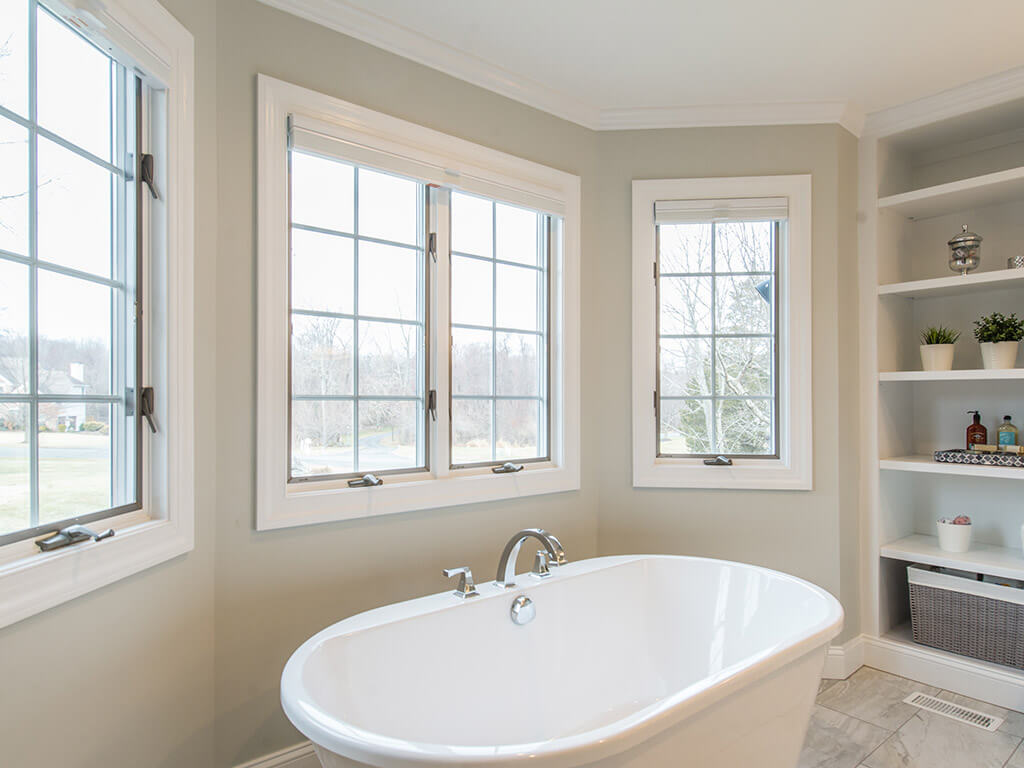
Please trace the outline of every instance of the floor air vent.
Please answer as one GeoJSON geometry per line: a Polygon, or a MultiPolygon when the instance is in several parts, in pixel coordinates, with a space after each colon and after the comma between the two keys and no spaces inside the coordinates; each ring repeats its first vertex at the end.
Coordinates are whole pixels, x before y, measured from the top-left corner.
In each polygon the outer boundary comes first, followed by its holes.
{"type": "Polygon", "coordinates": [[[904,700],[904,702],[940,715],[989,731],[996,731],[1003,722],[1003,718],[990,715],[968,708],[919,692],[914,692],[904,700]]]}

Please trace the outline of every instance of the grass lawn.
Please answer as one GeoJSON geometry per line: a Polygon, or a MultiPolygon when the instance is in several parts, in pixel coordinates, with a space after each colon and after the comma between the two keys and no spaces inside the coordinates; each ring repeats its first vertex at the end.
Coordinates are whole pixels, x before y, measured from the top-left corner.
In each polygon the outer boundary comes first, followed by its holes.
{"type": "MultiPolygon", "coordinates": [[[[40,522],[44,523],[103,509],[109,506],[109,462],[106,456],[109,437],[93,433],[41,433],[40,438],[40,522]],[[47,457],[49,451],[57,452],[56,456],[47,457]]],[[[22,432],[0,432],[0,534],[29,526],[29,482],[27,452],[22,432]]]]}

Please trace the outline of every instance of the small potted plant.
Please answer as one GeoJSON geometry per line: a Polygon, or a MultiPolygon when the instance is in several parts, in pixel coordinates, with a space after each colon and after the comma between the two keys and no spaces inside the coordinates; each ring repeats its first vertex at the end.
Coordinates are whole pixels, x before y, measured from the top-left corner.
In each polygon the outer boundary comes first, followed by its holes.
{"type": "Polygon", "coordinates": [[[1008,317],[998,311],[975,322],[974,336],[980,344],[984,367],[988,369],[1009,369],[1015,367],[1019,344],[1024,337],[1024,322],[1011,313],[1008,317]]]}
{"type": "Polygon", "coordinates": [[[971,519],[965,515],[960,515],[954,518],[942,518],[936,521],[939,547],[944,551],[961,553],[969,551],[972,530],[971,519]]]}
{"type": "Polygon", "coordinates": [[[952,369],[954,356],[954,346],[960,335],[959,331],[940,326],[931,326],[921,333],[921,339],[920,354],[924,371],[947,371],[952,369]]]}

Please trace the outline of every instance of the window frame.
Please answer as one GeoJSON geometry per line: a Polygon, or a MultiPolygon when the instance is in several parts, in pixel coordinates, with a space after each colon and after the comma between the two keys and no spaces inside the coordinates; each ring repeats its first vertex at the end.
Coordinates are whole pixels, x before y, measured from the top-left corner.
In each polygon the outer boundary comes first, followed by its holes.
{"type": "Polygon", "coordinates": [[[144,145],[140,151],[154,154],[159,200],[143,194],[144,229],[142,242],[144,278],[138,289],[148,315],[142,325],[142,385],[155,387],[155,417],[159,432],[143,430],[141,508],[103,519],[103,527],[113,528],[117,535],[101,542],[87,542],[41,553],[32,538],[0,546],[0,627],[6,626],[194,549],[195,521],[194,454],[194,328],[193,305],[194,212],[194,42],[191,34],[155,0],[107,0],[83,12],[64,2],[47,0],[47,8],[73,25],[82,34],[142,76],[144,84],[143,127],[144,145]]]}
{"type": "MultiPolygon", "coordinates": [[[[257,530],[263,530],[579,489],[579,177],[524,160],[261,74],[258,78],[258,209],[257,530]],[[562,240],[557,269],[550,265],[551,365],[551,435],[548,461],[524,463],[522,472],[495,475],[491,465],[451,468],[447,429],[450,422],[449,345],[429,341],[427,365],[430,386],[436,393],[436,420],[428,421],[429,470],[385,475],[381,486],[350,488],[344,478],[287,483],[288,425],[287,411],[288,273],[287,145],[289,132],[297,127],[320,138],[349,161],[400,173],[446,189],[455,188],[509,203],[558,214],[562,220],[562,240]]],[[[435,227],[437,260],[430,265],[427,322],[436,339],[450,333],[450,239],[448,227],[435,227]]],[[[439,194],[430,209],[430,216],[445,219],[451,215],[448,195],[439,194]]]]}
{"type": "Polygon", "coordinates": [[[714,488],[782,490],[811,490],[813,486],[811,323],[811,175],[788,175],[783,176],[634,180],[632,188],[633,250],[633,486],[640,487],[714,488]],[[658,254],[654,208],[657,201],[786,197],[789,211],[784,240],[777,251],[777,382],[777,458],[732,456],[732,466],[705,466],[703,456],[659,456],[658,342],[658,254]]]}

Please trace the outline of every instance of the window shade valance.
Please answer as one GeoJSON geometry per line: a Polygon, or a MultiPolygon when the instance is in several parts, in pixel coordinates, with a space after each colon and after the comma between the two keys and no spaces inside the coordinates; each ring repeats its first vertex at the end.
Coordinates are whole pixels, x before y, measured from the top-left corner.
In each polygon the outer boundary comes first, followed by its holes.
{"type": "Polygon", "coordinates": [[[784,220],[788,218],[788,197],[771,197],[767,198],[746,198],[655,201],[655,224],[679,224],[718,221],[767,221],[784,220]]]}

